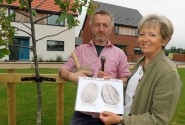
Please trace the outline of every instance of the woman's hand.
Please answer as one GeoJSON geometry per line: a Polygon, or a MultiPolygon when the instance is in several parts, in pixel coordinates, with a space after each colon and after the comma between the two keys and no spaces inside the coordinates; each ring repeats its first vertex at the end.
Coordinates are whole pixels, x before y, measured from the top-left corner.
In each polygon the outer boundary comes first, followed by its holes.
{"type": "Polygon", "coordinates": [[[114,113],[108,111],[104,111],[100,113],[100,118],[102,122],[106,125],[116,124],[120,123],[121,119],[121,116],[118,115],[114,113]]]}

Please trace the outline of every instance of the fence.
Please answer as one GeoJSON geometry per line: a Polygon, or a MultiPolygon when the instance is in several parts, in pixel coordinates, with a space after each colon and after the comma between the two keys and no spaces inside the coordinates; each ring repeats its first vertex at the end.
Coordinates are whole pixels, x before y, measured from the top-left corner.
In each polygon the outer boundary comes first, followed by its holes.
{"type": "Polygon", "coordinates": [[[127,55],[127,58],[128,62],[137,62],[138,60],[142,55],[127,55]]]}
{"type": "MultiPolygon", "coordinates": [[[[7,96],[8,114],[8,125],[16,125],[16,90],[16,83],[21,83],[22,81],[21,79],[27,77],[33,77],[36,75],[34,74],[16,74],[14,69],[8,69],[8,73],[0,73],[0,83],[7,83],[7,96]]],[[[58,74],[42,74],[39,76],[43,77],[55,79],[55,81],[57,84],[57,96],[56,101],[57,101],[56,105],[57,111],[56,120],[57,125],[63,125],[64,123],[64,101],[63,103],[64,97],[64,84],[63,84],[65,81],[61,79],[60,79],[58,74]]],[[[25,82],[36,82],[33,80],[31,81],[23,81],[25,82]]],[[[47,82],[49,81],[44,81],[44,83],[47,82]]]]}
{"type": "Polygon", "coordinates": [[[185,62],[185,54],[173,54],[173,60],[178,61],[180,61],[185,62]]]}

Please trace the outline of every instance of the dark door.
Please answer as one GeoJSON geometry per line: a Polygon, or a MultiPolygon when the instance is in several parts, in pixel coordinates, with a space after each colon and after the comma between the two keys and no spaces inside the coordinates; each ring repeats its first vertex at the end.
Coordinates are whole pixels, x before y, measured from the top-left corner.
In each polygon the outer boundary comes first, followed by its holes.
{"type": "Polygon", "coordinates": [[[18,53],[19,57],[19,60],[29,60],[29,47],[28,49],[29,45],[29,40],[27,39],[18,39],[18,44],[19,46],[18,51],[19,55],[18,53]]]}
{"type": "Polygon", "coordinates": [[[19,61],[29,60],[29,47],[28,49],[29,45],[29,39],[27,38],[16,38],[14,41],[14,45],[16,46],[10,46],[9,48],[11,55],[9,57],[10,62],[12,60],[21,60],[19,61]]]}

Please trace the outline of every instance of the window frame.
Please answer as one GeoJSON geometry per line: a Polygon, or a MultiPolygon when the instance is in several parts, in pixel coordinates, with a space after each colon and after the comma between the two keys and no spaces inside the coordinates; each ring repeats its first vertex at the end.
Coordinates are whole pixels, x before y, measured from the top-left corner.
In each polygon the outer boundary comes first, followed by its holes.
{"type": "Polygon", "coordinates": [[[55,15],[55,14],[53,15],[53,14],[48,14],[48,18],[47,18],[47,25],[54,25],[54,26],[65,26],[65,21],[62,22],[56,22],[59,16],[59,15],[55,15]],[[50,18],[54,18],[54,19],[50,20],[50,18]],[[57,16],[57,17],[54,17],[54,16],[57,16]],[[53,21],[55,21],[53,22],[53,21]],[[55,23],[54,23],[55,22],[55,23]]]}
{"type": "MultiPolygon", "coordinates": [[[[8,9],[8,15],[10,15],[14,13],[15,13],[14,9],[8,9]]],[[[15,21],[15,15],[12,19],[12,21],[16,22],[15,21]]]]}
{"type": "Polygon", "coordinates": [[[124,26],[119,25],[115,25],[115,29],[114,33],[117,35],[121,35],[134,36],[138,36],[138,32],[137,34],[138,29],[136,28],[124,26]]]}
{"type": "Polygon", "coordinates": [[[140,47],[134,47],[134,55],[142,55],[142,52],[140,47]]]}
{"type": "MultiPolygon", "coordinates": [[[[47,51],[64,51],[64,41],[57,41],[57,40],[47,40],[47,51]],[[49,45],[48,45],[48,42],[56,42],[53,44],[53,46],[58,46],[55,48],[54,47],[52,48],[52,47],[51,48],[48,48],[49,45]],[[63,46],[61,49],[60,46],[63,46]],[[62,43],[62,44],[59,44],[59,43],[62,43]],[[58,43],[56,44],[56,43],[58,43]],[[53,49],[54,48],[54,49],[53,49]]],[[[52,46],[52,45],[51,45],[52,46]]]]}

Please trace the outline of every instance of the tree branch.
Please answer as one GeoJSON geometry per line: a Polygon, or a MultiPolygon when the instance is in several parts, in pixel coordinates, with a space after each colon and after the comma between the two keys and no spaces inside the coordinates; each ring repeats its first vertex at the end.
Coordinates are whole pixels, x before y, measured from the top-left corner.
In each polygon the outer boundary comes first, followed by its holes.
{"type": "Polygon", "coordinates": [[[21,31],[27,34],[32,37],[32,34],[31,34],[26,31],[14,26],[15,29],[17,29],[17,31],[21,31]]]}
{"type": "Polygon", "coordinates": [[[15,12],[25,16],[28,17],[30,16],[28,15],[18,11],[14,10],[15,12]]]}
{"type": "Polygon", "coordinates": [[[35,24],[41,20],[42,20],[49,17],[53,15],[61,12],[61,11],[57,12],[56,12],[48,15],[35,21],[34,20],[34,24],[35,24]]]}
{"type": "Polygon", "coordinates": [[[29,15],[23,13],[15,10],[16,9],[12,9],[12,7],[2,4],[0,4],[0,8],[1,6],[12,10],[17,13],[18,13],[27,17],[29,17],[29,15]]]}
{"type": "MultiPolygon", "coordinates": [[[[17,31],[21,31],[24,32],[29,35],[32,36],[31,34],[26,31],[14,26],[11,27],[15,27],[13,28],[17,29],[17,31]]],[[[24,25],[27,27],[26,25],[22,23],[24,25]]],[[[4,31],[2,30],[0,30],[0,31],[4,31]]],[[[8,27],[7,25],[6,27],[8,27]]],[[[5,26],[5,25],[4,24],[4,26],[5,26]]],[[[28,26],[28,28],[29,28],[29,27],[28,26]]]]}
{"type": "MultiPolygon", "coordinates": [[[[22,22],[21,21],[23,17],[23,14],[21,18],[19,21],[22,25],[26,27],[30,30],[32,29],[30,27],[26,25],[22,22]]],[[[26,13],[26,8],[25,11],[26,13]]],[[[28,15],[28,17],[29,17],[29,16],[28,15]]]]}
{"type": "Polygon", "coordinates": [[[46,0],[43,0],[42,2],[37,5],[34,9],[38,9],[46,0]]]}
{"type": "Polygon", "coordinates": [[[52,35],[48,35],[37,40],[35,41],[37,42],[45,38],[55,36],[60,34],[68,30],[69,29],[64,29],[66,30],[61,31],[58,33],[52,35]]]}
{"type": "Polygon", "coordinates": [[[16,9],[11,9],[13,8],[9,6],[4,4],[0,4],[0,7],[4,7],[10,9],[15,11],[13,12],[16,12],[27,17],[29,17],[29,15],[23,13],[15,10],[16,9]]]}
{"type": "Polygon", "coordinates": [[[23,23],[21,22],[20,22],[22,25],[26,27],[30,30],[31,30],[31,28],[23,23]]]}

